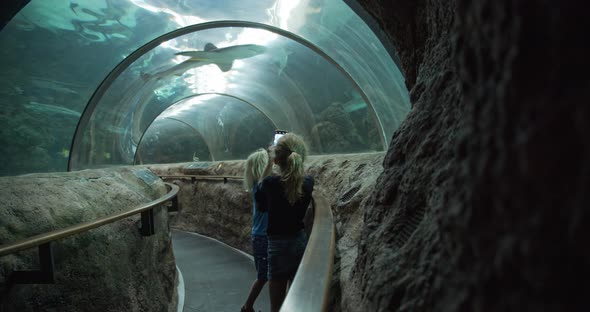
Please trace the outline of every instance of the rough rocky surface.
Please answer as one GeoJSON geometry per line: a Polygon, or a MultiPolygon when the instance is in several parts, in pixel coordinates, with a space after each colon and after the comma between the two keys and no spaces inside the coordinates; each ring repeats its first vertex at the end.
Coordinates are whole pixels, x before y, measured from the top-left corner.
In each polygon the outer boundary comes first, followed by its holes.
{"type": "MultiPolygon", "coordinates": [[[[587,311],[590,251],[585,244],[590,230],[588,214],[590,181],[590,136],[588,96],[589,89],[586,34],[589,21],[583,1],[467,0],[358,0],[386,30],[398,50],[414,109],[391,140],[390,149],[384,159],[382,172],[372,191],[362,186],[352,200],[359,205],[339,207],[337,202],[354,187],[356,164],[335,159],[333,168],[311,166],[309,170],[322,178],[333,195],[332,201],[339,230],[336,288],[332,309],[351,311],[587,311]],[[338,172],[338,166],[348,166],[353,172],[338,172]]],[[[193,226],[192,222],[202,222],[196,231],[215,236],[238,247],[249,248],[249,195],[235,192],[239,183],[199,182],[194,188],[184,187],[182,192],[201,194],[217,204],[203,207],[187,199],[175,221],[176,226],[193,226]],[[232,232],[217,234],[221,218],[233,227],[232,232]],[[224,200],[241,202],[230,215],[224,200]]],[[[367,172],[360,179],[370,186],[374,177],[367,172]]],[[[241,174],[238,163],[229,172],[241,174]]],[[[221,168],[211,168],[217,174],[223,174],[221,168]]],[[[380,168],[372,162],[365,168],[380,168]]],[[[208,174],[205,168],[198,174],[208,174]]]]}
{"type": "MultiPolygon", "coordinates": [[[[251,211],[251,195],[243,190],[242,180],[204,180],[200,179],[194,183],[189,179],[168,178],[166,182],[171,182],[180,186],[178,197],[179,212],[170,218],[171,228],[202,234],[219,240],[235,248],[251,253],[250,240],[249,240],[252,222],[251,211]]],[[[243,161],[221,161],[219,162],[209,162],[187,163],[164,165],[152,165],[146,166],[161,176],[172,176],[185,174],[190,175],[215,176],[243,176],[243,161]]]]}
{"type": "MultiPolygon", "coordinates": [[[[322,156],[310,156],[306,162],[306,171],[316,179],[316,190],[325,195],[332,208],[338,238],[334,279],[334,291],[338,292],[341,273],[346,283],[352,262],[356,257],[356,241],[361,230],[362,220],[362,211],[358,209],[366,202],[377,177],[382,170],[383,153],[365,153],[322,156]]],[[[226,184],[222,181],[208,181],[200,180],[194,183],[187,179],[179,179],[171,178],[170,181],[180,186],[179,200],[180,212],[171,219],[171,226],[178,229],[207,235],[248,253],[251,253],[250,235],[252,222],[251,210],[252,204],[251,194],[243,191],[242,182],[229,180],[226,184]]],[[[159,175],[175,175],[181,173],[207,176],[208,175],[242,176],[244,161],[223,161],[221,162],[176,164],[172,165],[152,165],[148,167],[159,175]]]]}
{"type": "Polygon", "coordinates": [[[590,235],[590,227],[587,209],[590,203],[590,136],[588,96],[589,90],[586,31],[589,27],[582,1],[515,1],[507,0],[449,1],[431,0],[413,1],[359,0],[361,4],[383,25],[398,49],[414,109],[393,137],[376,188],[364,210],[364,227],[359,240],[359,250],[350,281],[342,286],[342,295],[332,309],[350,311],[580,311],[588,308],[590,251],[584,243],[590,235]]]}
{"type": "MultiPolygon", "coordinates": [[[[155,236],[142,236],[139,232],[140,216],[136,215],[74,236],[56,241],[53,245],[55,268],[55,284],[14,285],[9,282],[14,270],[34,270],[38,268],[37,248],[5,256],[0,258],[0,283],[2,311],[176,311],[176,270],[168,228],[168,217],[166,208],[156,208],[155,213],[155,236]]],[[[0,178],[0,196],[2,200],[0,212],[0,246],[36,235],[114,214],[145,203],[162,196],[167,191],[162,181],[149,170],[137,168],[120,168],[100,170],[87,170],[78,172],[38,174],[0,178]]]]}
{"type": "Polygon", "coordinates": [[[358,255],[358,244],[364,225],[364,215],[367,204],[370,200],[370,194],[380,185],[376,185],[376,179],[383,170],[382,164],[385,153],[351,154],[310,157],[308,163],[309,167],[308,171],[317,181],[317,190],[326,196],[332,210],[336,229],[336,245],[329,304],[334,309],[338,309],[343,295],[342,290],[355,289],[350,284],[353,265],[358,255]]]}

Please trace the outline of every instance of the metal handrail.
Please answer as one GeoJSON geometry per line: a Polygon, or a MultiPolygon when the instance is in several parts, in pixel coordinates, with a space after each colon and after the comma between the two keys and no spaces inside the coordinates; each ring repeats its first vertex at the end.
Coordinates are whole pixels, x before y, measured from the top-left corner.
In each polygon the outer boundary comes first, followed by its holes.
{"type": "MultiPolygon", "coordinates": [[[[281,311],[323,311],[327,310],[335,246],[335,232],[332,213],[325,196],[316,191],[313,200],[314,215],[313,226],[303,258],[281,308],[281,311]]],[[[128,211],[89,222],[73,226],[63,229],[39,235],[11,244],[0,246],[0,256],[2,256],[38,246],[101,226],[150,209],[159,204],[176,197],[180,187],[170,183],[165,184],[172,189],[167,195],[128,211]]],[[[239,180],[244,178],[238,176],[159,176],[163,178],[190,178],[222,180],[230,179],[239,180]]]]}
{"type": "Polygon", "coordinates": [[[306,249],[296,274],[280,310],[284,312],[291,311],[326,311],[328,303],[331,278],[333,267],[333,262],[335,246],[335,232],[333,218],[330,206],[325,197],[317,192],[314,192],[313,200],[314,210],[313,226],[306,249]]]}
{"type": "Polygon", "coordinates": [[[63,229],[57,230],[47,233],[40,234],[17,242],[0,246],[0,256],[3,256],[42,245],[54,241],[78,234],[119,220],[151,209],[160,204],[176,197],[179,190],[179,186],[169,183],[165,183],[171,190],[165,195],[159,198],[127,211],[100,218],[96,220],[91,221],[71,226],[63,229]]]}
{"type": "Polygon", "coordinates": [[[228,176],[208,175],[159,175],[161,179],[184,179],[205,180],[243,180],[243,177],[239,176],[228,176]]]}
{"type": "MultiPolygon", "coordinates": [[[[294,279],[292,283],[281,308],[281,311],[326,311],[328,303],[331,277],[333,269],[333,262],[335,247],[335,232],[333,218],[330,206],[323,195],[316,191],[313,197],[313,204],[314,212],[313,225],[306,249],[294,279]]],[[[221,180],[232,179],[239,180],[244,178],[237,176],[178,175],[174,176],[160,176],[162,179],[167,178],[183,178],[221,180]]]]}
{"type": "MultiPolygon", "coordinates": [[[[281,308],[281,311],[326,311],[328,303],[335,247],[335,232],[333,218],[330,206],[326,198],[318,191],[314,191],[313,202],[314,214],[313,225],[306,249],[294,279],[292,283],[281,308]]],[[[168,178],[205,179],[215,180],[228,179],[240,180],[244,178],[237,176],[177,175],[173,176],[159,176],[163,179],[168,178]]]]}

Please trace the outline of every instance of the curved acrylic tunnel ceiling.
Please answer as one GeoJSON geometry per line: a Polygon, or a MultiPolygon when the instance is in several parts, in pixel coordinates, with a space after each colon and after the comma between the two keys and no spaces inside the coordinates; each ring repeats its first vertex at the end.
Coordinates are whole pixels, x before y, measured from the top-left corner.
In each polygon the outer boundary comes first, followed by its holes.
{"type": "Polygon", "coordinates": [[[156,121],[145,133],[137,149],[135,164],[149,164],[168,163],[189,162],[197,159],[201,161],[209,161],[214,160],[211,154],[209,147],[201,134],[194,128],[180,120],[173,118],[163,118],[156,121]]]}
{"type": "Polygon", "coordinates": [[[135,164],[182,162],[187,162],[195,160],[205,161],[209,160],[244,159],[255,149],[267,145],[272,138],[275,127],[271,120],[250,103],[241,99],[224,94],[200,94],[179,101],[170,107],[157,117],[144,134],[140,141],[136,155],[135,164]]]}
{"type": "MultiPolygon", "coordinates": [[[[359,93],[360,88],[336,62],[330,59],[314,46],[288,33],[273,28],[272,30],[299,40],[295,41],[267,30],[244,27],[226,27],[226,25],[271,28],[264,25],[234,21],[230,22],[209,23],[180,30],[181,35],[169,34],[172,39],[164,41],[167,37],[149,44],[123,62],[120,67],[126,67],[120,74],[118,69],[112,75],[119,75],[106,80],[92,99],[83,116],[75,138],[69,166],[73,170],[110,164],[131,164],[139,141],[148,124],[170,105],[182,98],[194,94],[214,92],[234,95],[250,103],[271,119],[277,127],[298,133],[307,138],[312,153],[356,152],[380,150],[384,145],[382,126],[372,105],[366,103],[366,95],[359,93]],[[236,38],[234,46],[221,47],[228,35],[236,38]],[[197,46],[210,46],[209,52],[198,51],[197,46]],[[205,30],[192,32],[193,28],[205,30]],[[283,63],[289,61],[291,68],[283,63]],[[318,89],[317,80],[322,82],[318,89]],[[127,62],[134,62],[127,67],[127,62]]],[[[226,113],[223,117],[212,116],[219,124],[226,125],[239,121],[239,115],[226,113]]],[[[219,159],[235,159],[246,156],[228,154],[219,159]]],[[[268,145],[269,140],[260,145],[253,145],[254,149],[268,145]]],[[[254,135],[250,140],[238,142],[244,144],[257,139],[254,135]]]]}
{"type": "MultiPolygon", "coordinates": [[[[167,163],[188,162],[194,159],[198,159],[202,161],[208,161],[213,160],[209,147],[201,134],[189,125],[179,120],[172,118],[163,118],[149,128],[145,133],[137,149],[136,158],[136,164],[152,164],[167,163]],[[189,151],[193,151],[191,155],[189,151]]],[[[107,153],[105,156],[111,157],[107,153]]]]}
{"type": "Polygon", "coordinates": [[[133,163],[139,142],[153,120],[175,102],[188,96],[211,92],[229,94],[251,103],[277,126],[303,134],[310,141],[313,153],[353,152],[381,150],[410,109],[402,75],[388,52],[370,29],[344,2],[335,0],[247,0],[241,1],[221,0],[196,2],[171,0],[118,0],[54,1],[32,0],[0,33],[0,45],[9,48],[0,61],[4,70],[0,75],[0,105],[4,114],[0,115],[3,141],[8,151],[4,156],[1,175],[65,170],[70,159],[72,169],[133,163]],[[209,41],[219,47],[253,44],[265,47],[264,52],[235,61],[230,70],[224,71],[214,65],[197,66],[178,76],[162,73],[189,57],[173,54],[185,50],[200,51],[209,41]],[[167,40],[153,49],[143,51],[135,62],[117,72],[116,67],[141,47],[159,37],[191,25],[199,25],[222,20],[236,20],[267,25],[293,35],[316,47],[317,52],[289,37],[250,27],[225,27],[203,30],[167,40]],[[80,125],[78,144],[72,144],[78,121],[80,125]],[[111,76],[110,87],[100,89],[101,82],[111,76]],[[335,141],[324,139],[335,135],[344,137],[335,141]],[[90,110],[85,107],[97,99],[90,110]],[[351,134],[340,129],[354,129],[351,134]],[[329,58],[322,57],[317,51],[325,53],[329,58]]]}

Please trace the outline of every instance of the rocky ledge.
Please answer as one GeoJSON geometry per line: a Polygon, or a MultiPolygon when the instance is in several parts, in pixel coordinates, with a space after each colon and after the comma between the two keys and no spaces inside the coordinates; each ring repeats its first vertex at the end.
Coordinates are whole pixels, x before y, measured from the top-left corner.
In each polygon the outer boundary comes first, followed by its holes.
{"type": "MultiPolygon", "coordinates": [[[[166,208],[154,209],[155,216],[155,235],[143,236],[139,233],[140,216],[136,215],[53,243],[55,284],[11,284],[11,278],[13,270],[37,270],[39,263],[36,248],[0,257],[0,286],[2,311],[176,311],[176,269],[168,227],[168,216],[166,208]]],[[[0,212],[0,245],[8,244],[37,235],[124,211],[155,199],[166,193],[166,188],[162,181],[149,170],[138,168],[116,168],[118,169],[88,170],[78,172],[37,174],[0,178],[0,197],[2,201],[0,212]]]]}

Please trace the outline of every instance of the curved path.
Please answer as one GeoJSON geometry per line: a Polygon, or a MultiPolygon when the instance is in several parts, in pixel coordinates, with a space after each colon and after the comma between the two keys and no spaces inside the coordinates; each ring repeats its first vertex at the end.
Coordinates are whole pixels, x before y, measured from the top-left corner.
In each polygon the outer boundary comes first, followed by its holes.
{"type": "MultiPolygon", "coordinates": [[[[181,272],[184,283],[184,312],[211,311],[239,311],[246,299],[251,285],[256,276],[253,260],[251,256],[211,238],[194,233],[172,230],[173,248],[177,266],[181,272]]],[[[256,311],[268,311],[270,306],[266,284],[255,304],[256,311]]]]}

